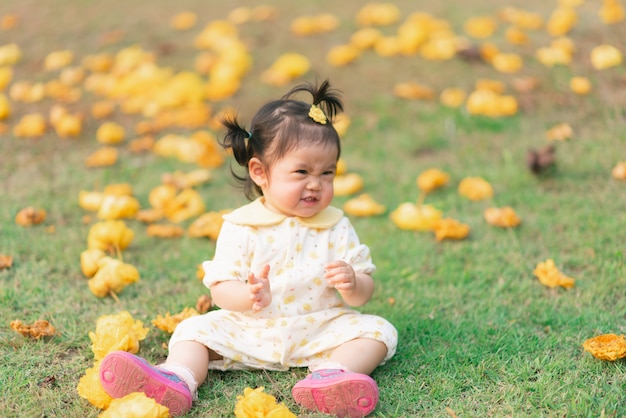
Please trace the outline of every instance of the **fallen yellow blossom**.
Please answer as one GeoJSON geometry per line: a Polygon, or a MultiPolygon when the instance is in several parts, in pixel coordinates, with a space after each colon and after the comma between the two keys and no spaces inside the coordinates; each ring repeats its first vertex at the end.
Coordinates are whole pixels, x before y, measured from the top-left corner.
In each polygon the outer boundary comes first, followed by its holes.
{"type": "Polygon", "coordinates": [[[380,215],[386,211],[386,207],[382,205],[377,202],[368,194],[363,194],[355,198],[348,200],[343,206],[343,210],[347,213],[354,216],[369,216],[380,215]]]}
{"type": "Polygon", "coordinates": [[[345,173],[347,174],[339,175],[335,176],[333,182],[335,194],[337,196],[344,196],[353,194],[358,192],[363,188],[364,182],[362,178],[359,174],[353,173],[345,173]]]}
{"type": "Polygon", "coordinates": [[[460,240],[465,238],[469,235],[470,231],[469,225],[463,223],[451,218],[439,219],[435,224],[433,231],[435,235],[436,241],[441,241],[445,239],[449,239],[460,240]]]}
{"type": "Polygon", "coordinates": [[[416,180],[417,185],[420,190],[426,193],[428,193],[447,184],[449,180],[449,175],[441,170],[436,168],[430,168],[420,173],[416,180]]]}
{"type": "Polygon", "coordinates": [[[603,44],[593,48],[591,52],[591,61],[594,68],[598,70],[601,70],[619,65],[621,64],[623,59],[622,56],[621,51],[612,45],[603,44]]]}
{"type": "Polygon", "coordinates": [[[166,224],[152,224],[147,227],[146,232],[148,236],[154,237],[165,238],[173,238],[180,237],[184,235],[185,231],[182,227],[178,225],[166,224]]]}
{"type": "Polygon", "coordinates": [[[123,290],[126,286],[139,280],[140,279],[138,270],[132,265],[110,257],[104,257],[98,261],[98,269],[94,276],[88,281],[88,285],[93,294],[99,297],[104,297],[111,294],[115,295],[123,290]]]}
{"type": "Polygon", "coordinates": [[[620,180],[626,180],[626,161],[622,161],[624,162],[618,162],[611,172],[613,178],[620,180]]]}
{"type": "Polygon", "coordinates": [[[129,418],[170,418],[169,409],[165,406],[158,403],[153,399],[148,397],[143,392],[133,392],[122,398],[112,400],[109,406],[106,410],[99,414],[98,418],[116,418],[120,417],[129,418]]]}
{"type": "Polygon", "coordinates": [[[100,316],[96,321],[96,332],[89,332],[89,337],[92,342],[92,351],[96,360],[101,360],[112,351],[121,350],[133,353],[137,353],[139,349],[139,341],[145,339],[150,329],[144,327],[142,321],[134,320],[129,311],[122,311],[117,314],[100,316]]]}
{"type": "Polygon", "coordinates": [[[254,389],[246,387],[243,395],[238,395],[234,412],[236,418],[295,418],[296,416],[283,404],[276,404],[276,398],[264,392],[264,386],[254,389]]]}
{"type": "Polygon", "coordinates": [[[163,316],[159,314],[152,322],[154,326],[164,331],[169,333],[173,333],[177,325],[185,319],[195,316],[201,315],[195,308],[186,307],[179,314],[172,315],[168,312],[163,316]]]}
{"type": "Polygon", "coordinates": [[[77,387],[77,391],[79,396],[89,401],[93,405],[101,409],[107,409],[113,399],[103,388],[100,382],[100,366],[101,360],[94,361],[93,367],[87,369],[84,375],[79,380],[77,387]]]}
{"type": "Polygon", "coordinates": [[[105,252],[97,248],[87,249],[81,252],[80,257],[81,270],[86,277],[93,277],[99,269],[100,265],[100,260],[106,256],[105,252]]]}
{"type": "Polygon", "coordinates": [[[390,218],[397,227],[406,230],[413,230],[422,231],[433,230],[438,221],[441,219],[442,212],[431,205],[419,205],[409,202],[405,202],[400,205],[390,214],[390,218]]]}
{"type": "Polygon", "coordinates": [[[626,357],[626,340],[623,335],[609,334],[604,334],[586,340],[583,344],[584,350],[590,353],[595,357],[602,360],[614,361],[626,357]]]}
{"type": "Polygon", "coordinates": [[[574,287],[575,283],[574,279],[566,276],[556,268],[554,261],[551,259],[547,259],[546,261],[538,263],[533,273],[539,280],[544,285],[548,287],[553,288],[560,286],[564,288],[569,288],[574,287]]]}
{"type": "Polygon", "coordinates": [[[521,223],[521,219],[514,210],[513,208],[507,206],[500,208],[492,207],[485,209],[484,213],[484,217],[487,222],[491,225],[502,227],[513,227],[517,226],[521,223]]]}
{"type": "Polygon", "coordinates": [[[217,212],[213,211],[202,214],[191,223],[187,231],[188,236],[197,238],[200,237],[207,237],[216,241],[223,223],[223,215],[232,211],[228,209],[217,212]]]}
{"type": "Polygon", "coordinates": [[[490,183],[480,177],[465,177],[460,183],[458,187],[458,191],[460,195],[474,201],[482,200],[490,198],[493,196],[493,189],[490,183]]]}
{"type": "Polygon", "coordinates": [[[560,123],[547,130],[545,134],[547,140],[552,141],[564,141],[570,139],[573,135],[573,130],[571,126],[567,123],[560,123]]]}
{"type": "Polygon", "coordinates": [[[134,237],[134,232],[121,220],[108,220],[93,224],[89,231],[87,239],[87,247],[90,249],[99,249],[109,252],[126,249],[130,244],[134,237]]]}
{"type": "Polygon", "coordinates": [[[85,159],[85,167],[90,168],[94,168],[112,166],[117,162],[118,158],[118,150],[113,147],[106,146],[99,149],[95,151],[91,154],[85,159]]]}
{"type": "Polygon", "coordinates": [[[27,207],[20,210],[16,215],[15,219],[15,223],[21,226],[29,226],[39,224],[43,222],[46,218],[46,212],[44,209],[31,207],[27,207]]]}
{"type": "Polygon", "coordinates": [[[11,329],[17,332],[26,337],[31,337],[37,339],[47,336],[52,336],[57,333],[56,328],[46,320],[40,320],[42,319],[34,321],[31,325],[26,324],[19,320],[13,320],[10,324],[11,329]]]}
{"type": "Polygon", "coordinates": [[[124,218],[134,218],[140,209],[140,203],[135,197],[124,195],[105,194],[98,209],[97,215],[99,219],[108,220],[114,220],[124,218]]]}

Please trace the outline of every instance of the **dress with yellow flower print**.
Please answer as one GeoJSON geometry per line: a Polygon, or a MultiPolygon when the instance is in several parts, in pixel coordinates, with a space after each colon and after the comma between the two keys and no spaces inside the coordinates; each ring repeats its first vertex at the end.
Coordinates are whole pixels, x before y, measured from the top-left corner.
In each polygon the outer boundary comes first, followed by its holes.
{"type": "Polygon", "coordinates": [[[385,361],[394,355],[397,344],[397,331],[388,321],[378,316],[362,313],[350,308],[341,298],[336,290],[327,286],[323,269],[325,262],[342,260],[350,264],[356,272],[373,273],[375,269],[368,247],[360,243],[357,235],[350,222],[338,208],[330,207],[310,218],[288,217],[269,211],[260,198],[226,215],[217,243],[214,259],[203,264],[205,273],[204,282],[207,286],[221,281],[232,280],[246,281],[249,271],[259,273],[264,265],[270,264],[269,278],[272,297],[272,304],[259,311],[235,312],[223,309],[186,319],[178,325],[170,341],[170,347],[181,341],[197,341],[223,356],[224,360],[210,362],[209,368],[222,370],[255,368],[277,370],[314,365],[327,359],[336,347],[355,338],[371,338],[382,342],[389,348],[385,361]]]}

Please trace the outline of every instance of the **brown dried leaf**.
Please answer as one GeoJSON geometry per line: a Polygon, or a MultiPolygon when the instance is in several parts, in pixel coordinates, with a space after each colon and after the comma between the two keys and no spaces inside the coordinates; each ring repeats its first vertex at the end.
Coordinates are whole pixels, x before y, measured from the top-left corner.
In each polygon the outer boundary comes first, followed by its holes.
{"type": "Polygon", "coordinates": [[[29,337],[37,339],[47,336],[52,336],[57,333],[56,328],[47,321],[39,319],[41,320],[37,320],[31,325],[26,324],[19,320],[13,320],[10,325],[11,329],[17,332],[26,337],[29,337]]]}

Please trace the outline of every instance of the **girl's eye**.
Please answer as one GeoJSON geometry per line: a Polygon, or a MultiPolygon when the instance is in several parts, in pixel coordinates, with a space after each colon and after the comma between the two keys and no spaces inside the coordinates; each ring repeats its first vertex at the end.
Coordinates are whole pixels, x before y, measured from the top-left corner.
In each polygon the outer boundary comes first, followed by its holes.
{"type": "Polygon", "coordinates": [[[335,173],[334,171],[331,170],[323,172],[323,175],[334,175],[335,173]]]}
{"type": "Polygon", "coordinates": [[[307,173],[307,171],[305,170],[296,170],[296,173],[299,174],[306,175],[307,173]]]}

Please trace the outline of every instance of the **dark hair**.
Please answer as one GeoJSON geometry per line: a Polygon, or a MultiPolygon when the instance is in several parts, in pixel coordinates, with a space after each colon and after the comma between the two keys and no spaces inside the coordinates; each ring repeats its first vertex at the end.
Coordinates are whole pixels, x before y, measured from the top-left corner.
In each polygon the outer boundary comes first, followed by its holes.
{"type": "Polygon", "coordinates": [[[326,80],[318,86],[308,83],[302,84],[293,88],[280,99],[269,102],[260,108],[253,118],[249,133],[238,121],[236,115],[228,115],[221,121],[227,132],[220,144],[225,149],[231,149],[236,162],[246,170],[245,175],[239,175],[231,168],[232,174],[243,190],[247,198],[251,200],[262,195],[262,191],[251,179],[248,170],[248,163],[252,157],[259,158],[264,165],[268,166],[292,150],[303,145],[321,144],[336,146],[338,159],[341,149],[339,136],[332,124],[332,120],[337,113],[344,109],[337,90],[331,88],[330,83],[326,80]],[[327,118],[327,123],[316,122],[309,114],[313,105],[318,106],[327,118]],[[309,92],[312,97],[312,104],[290,98],[300,92],[309,92]]]}

